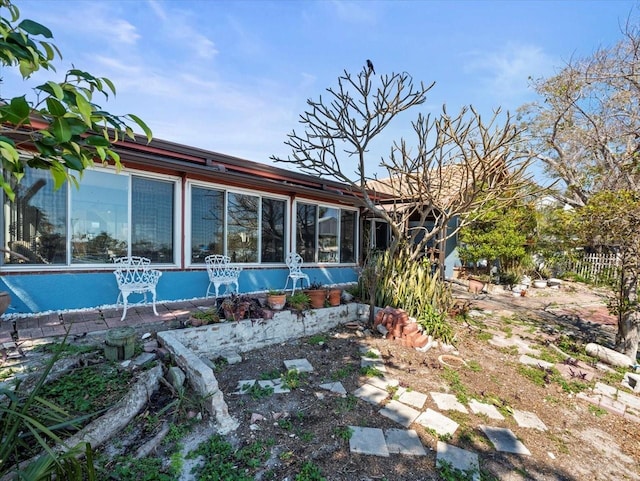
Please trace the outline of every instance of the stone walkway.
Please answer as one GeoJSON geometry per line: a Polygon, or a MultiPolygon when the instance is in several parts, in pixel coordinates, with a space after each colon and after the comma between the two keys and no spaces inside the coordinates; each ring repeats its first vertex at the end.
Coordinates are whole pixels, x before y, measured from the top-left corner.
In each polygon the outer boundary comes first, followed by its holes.
{"type": "MultiPolygon", "coordinates": [[[[408,428],[415,422],[444,439],[453,435],[459,424],[444,414],[448,411],[470,412],[485,414],[488,419],[501,421],[505,419],[495,406],[473,399],[466,406],[458,401],[454,395],[438,392],[423,393],[399,388],[399,382],[384,375],[386,370],[378,350],[362,347],[361,367],[374,367],[383,375],[372,377],[354,391],[353,395],[380,408],[378,413],[398,423],[403,429],[386,429],[358,426],[349,426],[351,433],[349,444],[351,453],[387,457],[393,454],[412,456],[426,456],[427,452],[416,431],[408,428]],[[432,401],[434,408],[426,407],[432,401]]],[[[473,479],[480,479],[478,454],[457,447],[438,440],[436,463],[447,463],[460,471],[473,473],[473,479]]],[[[510,429],[482,424],[481,428],[496,450],[527,456],[531,454],[510,429]]],[[[268,387],[273,389],[273,394],[288,393],[288,389],[282,386],[280,379],[266,380],[240,380],[234,394],[241,395],[249,392],[256,383],[263,388],[268,387]]],[[[546,426],[534,413],[514,410],[513,418],[520,428],[547,430],[546,426]]],[[[312,372],[313,368],[307,359],[284,360],[285,367],[303,372],[312,372]]],[[[340,381],[318,385],[319,387],[346,397],[347,392],[340,381]]]]}
{"type": "MultiPolygon", "coordinates": [[[[506,418],[495,406],[471,398],[466,405],[459,402],[455,395],[439,392],[422,393],[400,387],[397,380],[387,377],[387,371],[379,351],[366,347],[361,347],[361,367],[376,369],[378,375],[371,377],[354,391],[353,395],[375,406],[380,406],[378,413],[398,423],[402,428],[384,430],[377,428],[350,425],[351,435],[349,442],[350,452],[355,454],[387,457],[393,454],[409,456],[426,456],[427,452],[415,430],[408,428],[415,423],[444,439],[453,436],[459,424],[445,414],[452,411],[485,415],[488,421],[502,422],[506,418]]],[[[578,394],[578,398],[636,422],[640,422],[640,398],[611,386],[597,382],[592,391],[578,394]]],[[[475,481],[480,479],[480,468],[477,454],[438,440],[437,445],[436,464],[445,463],[460,471],[470,473],[475,481]]],[[[550,363],[536,358],[538,351],[530,347],[527,341],[517,337],[507,338],[497,335],[489,342],[498,347],[516,346],[521,355],[518,361],[525,365],[546,369],[554,367],[569,377],[587,366],[575,366],[571,369],[562,369],[568,365],[550,363]]],[[[496,451],[526,456],[532,454],[510,429],[498,426],[483,424],[478,426],[489,440],[496,451]]],[[[547,431],[547,426],[535,413],[515,409],[509,414],[520,428],[547,431]]],[[[274,394],[289,392],[278,380],[264,381],[247,380],[239,382],[235,394],[245,394],[256,383],[262,387],[271,387],[274,394]]],[[[284,360],[285,367],[303,372],[313,372],[313,366],[305,359],[284,360]]],[[[347,392],[341,382],[329,382],[318,387],[346,397],[347,392]]],[[[638,386],[638,375],[630,374],[623,384],[635,391],[638,386]]]]}

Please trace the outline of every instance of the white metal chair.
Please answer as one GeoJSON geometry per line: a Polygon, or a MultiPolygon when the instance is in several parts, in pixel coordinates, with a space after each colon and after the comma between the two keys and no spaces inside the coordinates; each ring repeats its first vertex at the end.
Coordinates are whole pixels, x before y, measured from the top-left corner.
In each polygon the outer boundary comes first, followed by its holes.
{"type": "Polygon", "coordinates": [[[300,280],[301,289],[304,285],[305,279],[308,287],[310,285],[309,276],[301,271],[301,265],[303,261],[302,257],[298,253],[292,252],[287,255],[286,264],[289,269],[289,273],[287,279],[284,289],[286,291],[288,283],[291,278],[293,284],[291,293],[293,294],[296,288],[298,280],[300,280]]]}
{"type": "Polygon", "coordinates": [[[206,298],[210,296],[211,288],[213,284],[215,291],[216,299],[220,293],[218,293],[220,285],[225,285],[228,292],[230,286],[235,284],[235,290],[237,293],[239,288],[238,279],[242,268],[237,266],[230,266],[230,257],[222,255],[210,255],[205,258],[205,262],[209,279],[209,283],[206,294],[206,298]]]}
{"type": "Polygon", "coordinates": [[[128,307],[128,296],[132,293],[143,294],[145,304],[147,301],[147,293],[151,293],[152,299],[153,312],[157,317],[156,302],[156,287],[162,272],[158,270],[150,268],[150,259],[144,257],[134,256],[129,257],[120,257],[113,259],[116,266],[114,273],[120,293],[116,302],[118,305],[122,299],[124,308],[121,320],[125,319],[128,307]]]}

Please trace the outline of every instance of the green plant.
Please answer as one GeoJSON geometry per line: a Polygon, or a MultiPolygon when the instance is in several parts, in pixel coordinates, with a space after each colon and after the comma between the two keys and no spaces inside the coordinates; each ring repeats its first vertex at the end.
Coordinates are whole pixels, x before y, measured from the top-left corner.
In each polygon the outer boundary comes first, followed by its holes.
{"type": "Polygon", "coordinates": [[[262,387],[257,383],[255,383],[251,386],[247,385],[241,386],[244,393],[249,395],[253,400],[259,400],[272,395],[274,391],[273,387],[267,386],[262,387]]]}
{"type": "Polygon", "coordinates": [[[282,375],[281,378],[284,386],[288,387],[290,389],[294,389],[299,388],[301,383],[306,379],[306,373],[302,372],[302,373],[295,369],[290,369],[282,375]]]}
{"type": "Polygon", "coordinates": [[[589,412],[593,414],[594,416],[599,417],[605,416],[608,412],[607,410],[600,407],[599,406],[589,405],[588,408],[589,412]]]}
{"type": "Polygon", "coordinates": [[[365,359],[366,358],[373,359],[378,359],[381,357],[376,352],[369,350],[364,354],[365,359]]]}
{"type": "Polygon", "coordinates": [[[384,373],[377,368],[373,366],[363,366],[360,370],[361,375],[368,377],[384,377],[384,373]]]}
{"type": "Polygon", "coordinates": [[[337,398],[336,405],[336,412],[340,414],[346,413],[354,410],[358,402],[358,398],[351,394],[349,394],[345,397],[337,398]]]}
{"type": "Polygon", "coordinates": [[[340,426],[333,429],[333,434],[339,438],[345,441],[349,441],[353,435],[353,431],[350,427],[346,426],[340,426]]]}
{"type": "Polygon", "coordinates": [[[220,318],[217,309],[210,308],[205,310],[201,310],[199,309],[191,313],[191,317],[200,320],[205,324],[215,323],[220,322],[220,318]]]}
{"type": "MultiPolygon", "coordinates": [[[[149,457],[147,458],[136,459],[131,456],[117,456],[109,464],[110,468],[101,467],[97,470],[101,479],[116,479],[120,481],[137,481],[141,480],[148,481],[170,481],[176,478],[163,467],[162,459],[149,457]]],[[[176,469],[178,466],[179,462],[176,458],[176,469]]]]}
{"type": "Polygon", "coordinates": [[[295,481],[326,481],[326,478],[323,477],[320,469],[311,462],[308,461],[303,464],[301,471],[295,476],[295,481]]]}
{"type": "Polygon", "coordinates": [[[323,284],[320,282],[315,280],[309,284],[308,290],[319,290],[324,289],[323,284]]]}
{"type": "Polygon", "coordinates": [[[475,477],[478,472],[477,468],[463,471],[456,468],[450,463],[439,458],[436,468],[441,479],[445,481],[474,481],[475,477]]]}
{"type": "Polygon", "coordinates": [[[329,338],[325,335],[321,334],[317,334],[310,337],[307,342],[311,345],[318,345],[325,344],[329,338]]]}
{"type": "Polygon", "coordinates": [[[303,291],[300,290],[295,292],[287,297],[287,303],[289,307],[293,309],[302,311],[308,309],[310,304],[309,296],[303,291]]]}
{"type": "Polygon", "coordinates": [[[354,370],[353,366],[349,365],[345,366],[344,366],[337,369],[331,373],[331,380],[335,381],[339,381],[344,379],[348,377],[354,370]]]}
{"type": "Polygon", "coordinates": [[[445,367],[443,371],[442,378],[449,383],[451,390],[455,395],[458,401],[462,403],[468,403],[468,392],[466,387],[462,382],[458,373],[458,372],[451,368],[445,367]]]}
{"type": "Polygon", "coordinates": [[[94,466],[92,449],[90,443],[81,443],[64,451],[53,450],[50,445],[65,445],[59,432],[69,428],[78,428],[87,417],[72,417],[64,410],[41,395],[46,379],[62,352],[66,343],[66,336],[61,345],[44,367],[33,388],[29,392],[21,389],[21,381],[16,382],[15,389],[0,387],[0,478],[9,475],[31,480],[67,479],[72,481],[85,479],[92,481],[97,479],[94,466]]]}

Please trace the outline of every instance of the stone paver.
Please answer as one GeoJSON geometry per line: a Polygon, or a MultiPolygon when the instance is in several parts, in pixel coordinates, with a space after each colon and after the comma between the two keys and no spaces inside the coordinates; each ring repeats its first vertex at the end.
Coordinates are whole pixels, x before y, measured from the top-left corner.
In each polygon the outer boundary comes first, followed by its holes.
{"type": "Polygon", "coordinates": [[[385,434],[387,446],[389,453],[395,453],[404,455],[423,456],[427,454],[425,449],[420,440],[418,435],[415,430],[392,429],[385,430],[385,434]]]}
{"type": "Polygon", "coordinates": [[[447,417],[429,408],[414,420],[426,428],[434,430],[439,435],[453,435],[458,428],[459,424],[447,417]]]}
{"type": "Polygon", "coordinates": [[[413,421],[422,413],[400,402],[391,399],[379,412],[380,414],[393,420],[405,427],[409,427],[413,421]]]}
{"type": "Polygon", "coordinates": [[[290,389],[286,387],[282,384],[282,379],[273,379],[271,380],[259,380],[258,383],[262,388],[269,388],[269,387],[273,389],[273,394],[289,393],[290,389]]]}
{"type": "Polygon", "coordinates": [[[416,391],[411,391],[401,388],[397,391],[398,401],[410,406],[414,407],[418,409],[423,409],[424,405],[427,400],[427,395],[423,393],[416,391]]]}
{"type": "Polygon", "coordinates": [[[386,390],[391,387],[395,387],[399,385],[399,381],[396,379],[389,378],[386,376],[378,377],[380,376],[375,376],[367,379],[367,384],[372,385],[381,389],[386,390]]]}
{"type": "Polygon", "coordinates": [[[448,444],[439,440],[437,443],[436,466],[444,462],[448,463],[454,468],[464,472],[473,472],[472,479],[476,481],[480,480],[479,462],[477,454],[448,444]]]}
{"type": "Polygon", "coordinates": [[[482,414],[487,416],[488,418],[498,420],[504,420],[504,417],[494,405],[489,404],[480,402],[474,399],[469,401],[469,407],[474,414],[482,414]]]}
{"type": "Polygon", "coordinates": [[[468,411],[465,406],[456,399],[455,395],[443,393],[435,392],[430,392],[431,396],[437,405],[440,410],[446,411],[453,410],[461,412],[466,414],[468,411]]]}
{"type": "Polygon", "coordinates": [[[500,348],[503,347],[509,347],[516,346],[519,354],[522,354],[536,356],[540,354],[540,350],[532,349],[527,342],[518,337],[507,338],[494,334],[494,337],[488,341],[490,344],[500,348]]]}
{"type": "Polygon", "coordinates": [[[546,369],[553,367],[552,363],[539,359],[531,357],[527,355],[523,355],[519,357],[519,362],[523,364],[536,367],[540,367],[546,369]]]}
{"type": "Polygon", "coordinates": [[[361,358],[361,367],[371,367],[376,369],[382,372],[386,372],[386,367],[381,359],[379,359],[363,358],[365,357],[361,358]]]}
{"type": "Polygon", "coordinates": [[[289,370],[296,370],[299,372],[313,372],[314,368],[306,358],[300,359],[284,360],[285,367],[289,370]]]}
{"type": "Polygon", "coordinates": [[[253,387],[257,381],[254,379],[250,379],[252,380],[239,380],[237,386],[236,391],[234,391],[234,394],[244,394],[248,391],[253,387]]]}
{"type": "Polygon", "coordinates": [[[352,393],[357,397],[362,399],[372,404],[380,405],[389,395],[388,391],[381,389],[370,384],[365,384],[352,393]]]}
{"type": "Polygon", "coordinates": [[[506,452],[525,455],[531,455],[530,451],[526,448],[522,442],[518,440],[512,431],[506,428],[502,428],[480,425],[479,427],[489,439],[498,451],[506,452]]]}
{"type": "Polygon", "coordinates": [[[341,382],[332,382],[328,383],[320,384],[320,388],[330,391],[337,394],[346,395],[347,393],[346,389],[344,387],[341,382]]]}
{"type": "Polygon", "coordinates": [[[389,457],[389,452],[382,429],[376,428],[359,427],[355,426],[348,426],[351,431],[351,436],[349,440],[350,451],[354,453],[380,456],[385,457],[389,457]]]}
{"type": "Polygon", "coordinates": [[[541,431],[547,431],[548,429],[546,426],[535,413],[513,409],[513,417],[517,423],[520,427],[537,429],[541,431]]]}

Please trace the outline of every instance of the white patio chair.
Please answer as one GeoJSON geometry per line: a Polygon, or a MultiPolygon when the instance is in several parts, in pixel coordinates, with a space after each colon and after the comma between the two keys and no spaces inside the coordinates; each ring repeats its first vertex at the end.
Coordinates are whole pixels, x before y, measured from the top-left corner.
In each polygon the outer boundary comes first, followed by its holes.
{"type": "Polygon", "coordinates": [[[302,257],[298,253],[292,252],[287,255],[286,264],[289,269],[289,273],[287,279],[284,289],[286,291],[290,278],[292,282],[292,289],[291,293],[293,294],[296,288],[298,280],[300,280],[300,285],[303,289],[305,279],[308,287],[310,285],[309,276],[301,271],[301,265],[303,261],[302,257]]]}
{"type": "Polygon", "coordinates": [[[210,255],[205,258],[205,262],[209,279],[209,283],[206,294],[206,298],[210,296],[212,284],[214,286],[216,299],[219,294],[219,288],[221,285],[225,285],[228,292],[230,286],[235,284],[235,291],[237,294],[239,288],[238,279],[242,268],[237,266],[230,266],[230,257],[222,255],[210,255]]]}
{"type": "Polygon", "coordinates": [[[128,307],[128,296],[132,293],[143,294],[145,304],[147,301],[147,293],[151,293],[152,297],[152,304],[154,315],[159,316],[156,307],[156,287],[162,272],[158,270],[150,268],[150,259],[144,257],[133,256],[129,257],[119,257],[114,259],[114,263],[116,267],[114,274],[120,291],[116,304],[120,303],[122,298],[124,308],[121,320],[125,319],[128,307]]]}

